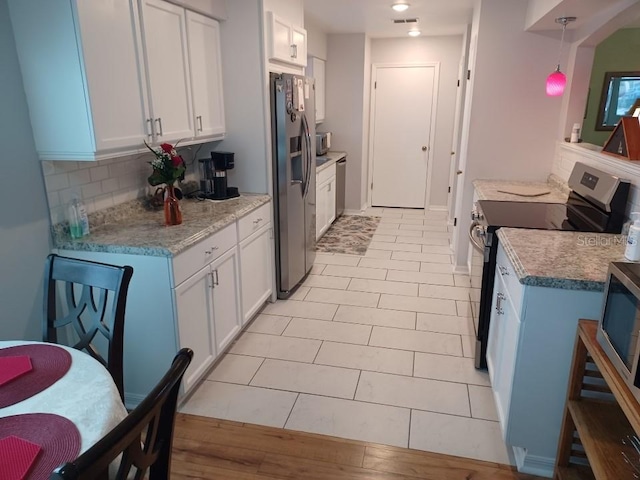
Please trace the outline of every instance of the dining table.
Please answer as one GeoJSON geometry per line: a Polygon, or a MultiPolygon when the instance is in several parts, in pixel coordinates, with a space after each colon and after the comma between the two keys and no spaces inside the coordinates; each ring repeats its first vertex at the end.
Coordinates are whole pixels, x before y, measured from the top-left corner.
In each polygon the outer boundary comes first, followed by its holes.
{"type": "Polygon", "coordinates": [[[122,402],[117,388],[109,372],[102,364],[87,353],[62,345],[29,341],[0,341],[0,480],[33,480],[48,479],[51,472],[58,466],[73,459],[96,443],[127,416],[127,410],[122,402]]]}

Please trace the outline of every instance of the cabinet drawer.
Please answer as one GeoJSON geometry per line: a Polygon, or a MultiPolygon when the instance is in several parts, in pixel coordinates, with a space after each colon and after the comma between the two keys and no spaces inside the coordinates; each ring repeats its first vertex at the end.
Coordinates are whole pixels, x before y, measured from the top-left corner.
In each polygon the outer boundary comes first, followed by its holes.
{"type": "Polygon", "coordinates": [[[524,286],[519,281],[513,266],[501,245],[500,245],[498,249],[496,261],[496,271],[503,280],[507,291],[512,301],[515,308],[519,309],[522,301],[524,286]]]}
{"type": "Polygon", "coordinates": [[[178,285],[195,273],[200,269],[214,260],[231,248],[237,244],[237,238],[236,227],[235,222],[216,233],[206,238],[185,251],[173,258],[173,263],[174,285],[178,285]]]}
{"type": "Polygon", "coordinates": [[[335,177],[336,175],[336,165],[334,162],[334,164],[329,167],[328,167],[317,174],[317,181],[316,186],[320,185],[328,181],[331,177],[335,177]]]}
{"type": "Polygon", "coordinates": [[[238,235],[240,242],[250,235],[257,231],[262,227],[270,223],[271,214],[270,209],[272,204],[269,202],[246,215],[238,220],[238,235]]]}

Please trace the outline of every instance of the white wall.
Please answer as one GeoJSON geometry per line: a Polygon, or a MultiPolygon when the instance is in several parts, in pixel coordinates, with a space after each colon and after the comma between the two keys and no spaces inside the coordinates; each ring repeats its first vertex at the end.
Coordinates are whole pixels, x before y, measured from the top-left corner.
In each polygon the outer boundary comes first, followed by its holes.
{"type": "Polygon", "coordinates": [[[364,34],[339,34],[328,36],[328,59],[326,70],[326,120],[323,124],[323,130],[333,132],[332,141],[332,150],[348,152],[347,162],[345,206],[346,210],[360,210],[366,205],[366,192],[362,187],[362,179],[367,177],[367,166],[366,152],[363,147],[365,137],[364,122],[369,120],[363,116],[366,108],[364,97],[365,91],[366,47],[368,40],[364,34]]]}
{"type": "Polygon", "coordinates": [[[449,173],[454,125],[458,70],[462,46],[462,36],[444,36],[436,37],[381,39],[372,40],[371,63],[402,64],[429,62],[440,62],[439,90],[437,94],[437,109],[430,202],[431,206],[446,206],[449,182],[449,173]]]}
{"type": "Polygon", "coordinates": [[[264,68],[263,37],[263,12],[257,0],[235,0],[227,2],[228,19],[221,24],[222,61],[227,137],[215,147],[220,151],[230,151],[235,153],[235,169],[229,172],[229,185],[236,186],[243,192],[266,193],[270,192],[270,173],[266,123],[269,114],[265,111],[266,106],[267,82],[264,68]]]}
{"type": "Polygon", "coordinates": [[[557,127],[560,118],[562,98],[545,96],[545,80],[557,62],[558,44],[557,40],[523,31],[527,2],[508,0],[479,0],[476,5],[472,35],[472,44],[476,36],[475,64],[472,68],[468,104],[468,128],[463,127],[463,147],[461,153],[466,164],[460,210],[456,212],[458,224],[454,234],[457,238],[456,266],[463,266],[467,264],[468,242],[461,239],[466,236],[470,221],[468,214],[472,209],[473,180],[481,178],[530,180],[545,180],[551,170],[554,155],[557,127]]]}
{"type": "Polygon", "coordinates": [[[305,22],[304,26],[307,32],[307,54],[327,61],[327,34],[315,22],[305,15],[305,22]]]}
{"type": "Polygon", "coordinates": [[[2,310],[0,325],[0,340],[17,339],[41,339],[43,292],[42,286],[45,259],[50,250],[49,222],[44,185],[36,152],[9,16],[6,0],[0,0],[0,86],[0,126],[0,143],[2,147],[0,163],[5,179],[0,190],[0,204],[3,210],[0,217],[0,303],[2,310]]]}

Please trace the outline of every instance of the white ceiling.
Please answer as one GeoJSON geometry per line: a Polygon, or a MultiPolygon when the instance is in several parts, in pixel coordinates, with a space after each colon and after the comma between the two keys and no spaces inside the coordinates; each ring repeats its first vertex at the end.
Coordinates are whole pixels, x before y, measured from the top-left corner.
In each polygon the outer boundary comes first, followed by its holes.
{"type": "MultiPolygon", "coordinates": [[[[327,33],[365,33],[372,38],[405,37],[413,25],[393,24],[392,19],[418,18],[417,28],[421,30],[422,35],[455,35],[464,33],[467,24],[471,24],[474,0],[304,0],[305,16],[327,33]],[[402,13],[395,12],[389,7],[396,1],[410,4],[410,8],[402,13]]],[[[562,16],[578,16],[577,21],[568,25],[568,30],[574,30],[579,28],[595,15],[612,6],[626,0],[560,0],[555,7],[529,27],[530,31],[545,32],[559,36],[562,27],[555,23],[555,18],[562,16]]],[[[640,19],[630,18],[628,27],[640,27],[640,19]]]]}
{"type": "Polygon", "coordinates": [[[390,9],[391,5],[395,0],[304,0],[305,16],[310,19],[327,33],[364,33],[373,38],[396,37],[406,37],[411,25],[393,24],[392,19],[419,18],[418,27],[424,35],[455,35],[463,33],[467,24],[471,23],[474,0],[401,0],[410,4],[410,8],[404,12],[398,13],[390,9]]]}

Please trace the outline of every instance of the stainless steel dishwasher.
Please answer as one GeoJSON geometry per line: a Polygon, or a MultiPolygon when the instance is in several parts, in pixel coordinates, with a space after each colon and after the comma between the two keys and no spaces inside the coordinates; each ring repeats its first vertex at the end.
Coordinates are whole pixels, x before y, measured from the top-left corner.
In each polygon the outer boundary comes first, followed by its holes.
{"type": "Polygon", "coordinates": [[[339,160],[336,164],[336,218],[343,214],[345,207],[345,196],[346,162],[346,156],[339,160]]]}

